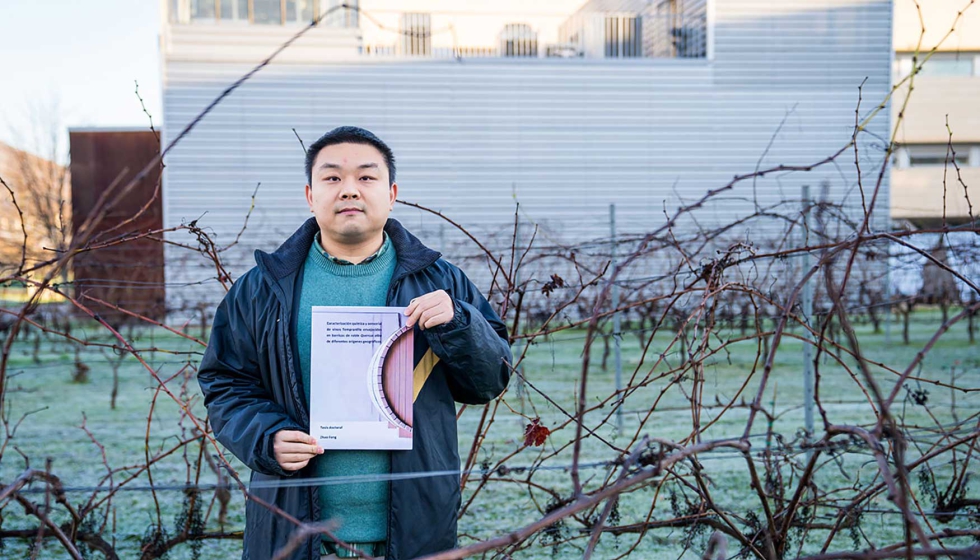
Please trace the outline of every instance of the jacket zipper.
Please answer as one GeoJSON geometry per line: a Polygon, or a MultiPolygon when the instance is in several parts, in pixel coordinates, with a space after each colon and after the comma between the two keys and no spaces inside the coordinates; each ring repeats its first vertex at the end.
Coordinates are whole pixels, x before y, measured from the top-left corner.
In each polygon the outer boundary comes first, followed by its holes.
{"type": "MultiPolygon", "coordinates": [[[[264,265],[260,265],[280,304],[280,315],[277,321],[279,328],[279,334],[284,353],[284,366],[291,379],[287,381],[288,389],[295,400],[297,396],[294,390],[294,384],[290,381],[295,380],[296,376],[292,363],[292,349],[288,334],[291,319],[287,309],[284,292],[276,281],[272,280],[264,265]]],[[[308,491],[310,502],[313,507],[312,516],[318,519],[320,506],[316,487],[309,487],[308,491]]],[[[310,557],[315,558],[319,556],[318,548],[316,544],[322,540],[319,536],[315,536],[310,542],[309,547],[310,557]]],[[[304,398],[300,395],[299,401],[301,410],[309,417],[309,407],[304,398]]]]}
{"type": "MultiPolygon", "coordinates": [[[[392,549],[391,540],[393,529],[393,510],[392,506],[393,492],[393,481],[389,481],[389,487],[388,491],[389,495],[388,518],[384,558],[387,559],[391,557],[390,554],[392,549]]],[[[386,305],[390,306],[395,289],[396,284],[400,282],[407,275],[402,275],[401,277],[391,280],[386,297],[386,305]]],[[[389,473],[393,473],[393,455],[389,451],[389,473]]]]}

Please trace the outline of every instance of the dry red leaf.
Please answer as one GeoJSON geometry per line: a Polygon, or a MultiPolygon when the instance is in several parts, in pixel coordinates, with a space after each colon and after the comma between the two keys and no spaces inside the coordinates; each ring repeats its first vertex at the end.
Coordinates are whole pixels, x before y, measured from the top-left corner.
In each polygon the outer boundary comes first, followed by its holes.
{"type": "Polygon", "coordinates": [[[540,418],[535,418],[525,427],[524,438],[524,446],[542,446],[550,434],[550,429],[540,423],[540,418]]]}

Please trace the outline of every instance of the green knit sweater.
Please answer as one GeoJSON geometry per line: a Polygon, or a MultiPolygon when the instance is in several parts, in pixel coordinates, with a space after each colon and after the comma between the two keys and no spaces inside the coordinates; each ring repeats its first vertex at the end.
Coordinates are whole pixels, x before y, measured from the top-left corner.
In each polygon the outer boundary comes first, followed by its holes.
{"type": "MultiPolygon", "coordinates": [[[[305,261],[294,326],[305,397],[309,403],[310,389],[312,306],[386,306],[387,293],[396,263],[395,252],[387,235],[379,252],[361,264],[342,264],[322,250],[318,234],[305,261]]],[[[373,543],[386,541],[389,503],[389,482],[381,482],[324,486],[319,487],[319,501],[321,508],[321,520],[338,519],[342,525],[335,532],[338,538],[351,543],[373,543]]],[[[322,455],[314,459],[315,476],[322,477],[380,474],[390,473],[390,459],[388,451],[327,451],[322,455]]]]}

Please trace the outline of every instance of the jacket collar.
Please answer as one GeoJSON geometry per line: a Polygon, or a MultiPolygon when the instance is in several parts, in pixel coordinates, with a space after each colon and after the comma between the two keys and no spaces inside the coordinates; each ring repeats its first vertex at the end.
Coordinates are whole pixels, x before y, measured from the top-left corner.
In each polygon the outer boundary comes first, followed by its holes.
{"type": "MultiPolygon", "coordinates": [[[[258,265],[274,282],[278,282],[298,272],[304,263],[316,234],[319,230],[315,218],[311,217],[278,248],[271,254],[259,250],[255,250],[255,258],[258,265]]],[[[391,241],[396,254],[396,266],[393,278],[395,280],[418,271],[432,264],[440,257],[440,253],[427,247],[416,237],[405,229],[397,220],[389,218],[384,229],[391,241]]]]}

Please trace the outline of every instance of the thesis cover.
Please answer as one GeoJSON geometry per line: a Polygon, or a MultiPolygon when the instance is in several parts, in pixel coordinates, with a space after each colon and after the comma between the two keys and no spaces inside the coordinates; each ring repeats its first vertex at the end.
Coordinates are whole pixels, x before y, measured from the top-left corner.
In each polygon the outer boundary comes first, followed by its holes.
{"type": "Polygon", "coordinates": [[[385,307],[345,307],[313,306],[312,311],[311,381],[310,423],[311,434],[325,450],[412,450],[414,344],[412,328],[407,326],[403,308],[385,307]]]}

